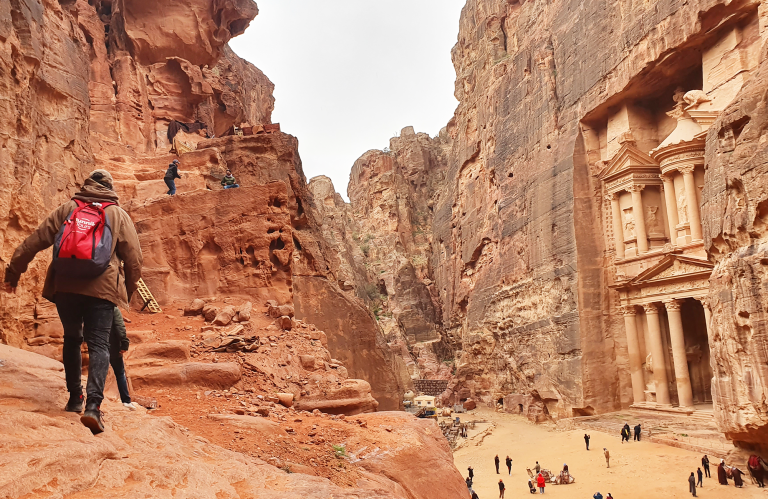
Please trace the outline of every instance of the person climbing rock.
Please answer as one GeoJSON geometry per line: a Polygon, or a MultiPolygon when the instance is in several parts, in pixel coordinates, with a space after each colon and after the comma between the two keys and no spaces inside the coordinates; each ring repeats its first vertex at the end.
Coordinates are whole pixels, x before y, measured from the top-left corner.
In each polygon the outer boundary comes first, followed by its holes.
{"type": "Polygon", "coordinates": [[[239,184],[237,184],[236,180],[229,169],[226,171],[226,175],[222,178],[221,183],[224,189],[239,188],[239,184]]]}
{"type": "Polygon", "coordinates": [[[114,307],[114,313],[110,337],[110,364],[113,370],[116,380],[122,404],[127,408],[136,411],[137,407],[132,401],[130,396],[123,358],[123,354],[129,349],[130,343],[127,334],[122,314],[118,307],[114,307]]]}
{"type": "Polygon", "coordinates": [[[110,336],[116,304],[126,308],[140,278],[143,259],[136,230],[128,214],[118,206],[118,197],[113,188],[112,176],[105,170],[96,170],[91,173],[75,196],[52,212],[40,225],[15,251],[6,269],[4,280],[6,292],[15,292],[20,278],[37,253],[53,245],[54,257],[47,273],[42,293],[43,297],[55,304],[64,330],[63,361],[69,398],[65,411],[80,413],[84,409],[81,380],[81,345],[84,339],[88,346],[89,362],[85,409],[80,421],[95,434],[104,431],[100,409],[110,358],[110,336]]]}
{"type": "Polygon", "coordinates": [[[179,159],[174,159],[169,165],[164,177],[164,181],[169,189],[167,194],[171,196],[175,195],[176,192],[175,179],[180,179],[183,177],[178,173],[179,159]]]}

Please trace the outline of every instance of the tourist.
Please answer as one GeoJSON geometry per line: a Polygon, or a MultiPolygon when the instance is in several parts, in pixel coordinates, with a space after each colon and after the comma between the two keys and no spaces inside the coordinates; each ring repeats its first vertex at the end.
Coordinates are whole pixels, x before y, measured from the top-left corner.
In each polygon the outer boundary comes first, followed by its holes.
{"type": "Polygon", "coordinates": [[[541,467],[538,462],[539,461],[536,461],[535,470],[537,474],[540,473],[541,467]]]}
{"type": "Polygon", "coordinates": [[[606,449],[608,448],[604,448],[604,454],[606,461],[606,463],[608,468],[610,467],[609,463],[610,455],[608,450],[606,449]]]}
{"type": "Polygon", "coordinates": [[[704,456],[701,461],[704,469],[705,476],[709,478],[711,478],[711,476],[709,464],[710,462],[707,455],[704,455],[704,456]]]}
{"type": "Polygon", "coordinates": [[[132,402],[129,391],[123,358],[123,353],[128,350],[130,344],[122,315],[118,307],[114,307],[114,313],[112,326],[110,334],[110,364],[114,372],[118,389],[123,406],[131,410],[136,410],[137,406],[132,402]]]}
{"type": "Polygon", "coordinates": [[[585,433],[584,438],[586,445],[586,450],[589,450],[589,444],[591,436],[585,433]]]}
{"type": "Polygon", "coordinates": [[[634,428],[634,440],[639,442],[641,439],[641,425],[638,423],[634,428]]]}
{"type": "Polygon", "coordinates": [[[477,494],[473,489],[471,492],[471,499],[479,499],[478,495],[477,494]]]}
{"type": "Polygon", "coordinates": [[[531,494],[535,494],[536,492],[536,488],[533,483],[532,480],[528,480],[527,484],[528,484],[529,491],[531,494]]]}
{"type": "Polygon", "coordinates": [[[498,454],[497,454],[494,459],[494,461],[497,475],[498,474],[500,474],[499,472],[499,468],[500,460],[498,454]]]}
{"type": "Polygon", "coordinates": [[[608,494],[605,499],[613,499],[612,495],[610,494],[612,493],[608,493],[608,494]]]}
{"type": "Polygon", "coordinates": [[[603,499],[603,497],[602,495],[599,491],[594,494],[593,495],[593,499],[603,499]]]}
{"type": "Polygon", "coordinates": [[[625,440],[629,443],[631,431],[630,430],[628,423],[625,423],[625,424],[621,431],[621,436],[622,438],[621,443],[623,444],[625,440]]]}
{"type": "Polygon", "coordinates": [[[55,303],[64,331],[63,356],[66,384],[70,396],[65,411],[80,413],[84,409],[81,380],[82,362],[81,345],[84,339],[88,345],[89,363],[85,407],[81,422],[95,434],[104,432],[100,408],[110,360],[110,336],[116,304],[126,308],[141,276],[142,256],[138,238],[134,225],[127,213],[117,205],[119,196],[114,192],[112,176],[106,170],[95,170],[89,175],[80,191],[69,201],[60,206],[18,247],[6,269],[4,280],[6,291],[15,292],[20,277],[38,252],[54,245],[55,255],[48,272],[43,288],[43,297],[55,303]],[[104,227],[109,227],[112,238],[111,245],[101,244],[106,242],[104,227]],[[103,234],[97,231],[101,226],[103,234]]]}
{"type": "Polygon", "coordinates": [[[176,192],[175,179],[179,179],[182,178],[178,171],[179,162],[178,159],[174,159],[169,165],[164,177],[164,181],[169,189],[167,194],[171,196],[175,195],[176,192]]]}
{"type": "Polygon", "coordinates": [[[564,462],[563,468],[563,472],[568,473],[569,471],[568,465],[565,463],[564,462]]]}
{"type": "Polygon", "coordinates": [[[697,479],[698,477],[697,486],[699,487],[703,487],[703,474],[701,469],[700,466],[697,470],[697,479]]]}
{"type": "Polygon", "coordinates": [[[498,482],[500,496],[499,494],[499,499],[503,499],[504,498],[505,490],[505,486],[502,480],[503,479],[499,479],[499,484],[498,482]]]}
{"type": "Polygon", "coordinates": [[[508,469],[508,475],[511,475],[511,472],[512,460],[508,455],[505,460],[506,465],[508,469]]]}
{"type": "Polygon", "coordinates": [[[718,466],[717,470],[718,476],[718,480],[721,485],[728,485],[728,481],[726,472],[725,468],[725,464],[724,460],[721,460],[720,464],[718,466]]]}
{"type": "Polygon", "coordinates": [[[471,466],[470,466],[466,469],[468,469],[468,474],[470,481],[473,479],[474,475],[473,467],[471,466]]]}
{"type": "Polygon", "coordinates": [[[469,489],[470,492],[472,492],[472,479],[469,477],[467,477],[465,481],[468,489],[469,489]]]}
{"type": "Polygon", "coordinates": [[[694,472],[691,472],[691,473],[688,479],[689,485],[689,493],[690,491],[695,498],[696,496],[696,485],[695,481],[694,472]]]}
{"type": "Polygon", "coordinates": [[[743,483],[742,474],[741,470],[734,466],[733,468],[732,466],[732,472],[734,483],[734,485],[738,488],[739,488],[743,487],[743,483]]]}
{"type": "Polygon", "coordinates": [[[546,481],[544,477],[541,473],[538,473],[537,480],[537,485],[539,489],[540,494],[544,494],[545,490],[546,481]]]}
{"type": "Polygon", "coordinates": [[[236,180],[229,169],[226,171],[226,175],[222,178],[221,183],[224,189],[239,188],[239,184],[237,184],[236,180]]]}

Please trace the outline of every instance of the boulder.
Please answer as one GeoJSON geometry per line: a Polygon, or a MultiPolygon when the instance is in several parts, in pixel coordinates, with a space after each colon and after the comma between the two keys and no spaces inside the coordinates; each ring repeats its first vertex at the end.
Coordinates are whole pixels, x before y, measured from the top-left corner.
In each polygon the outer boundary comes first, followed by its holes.
{"type": "Polygon", "coordinates": [[[215,319],[218,313],[218,307],[209,304],[204,306],[202,313],[206,321],[211,322],[215,319]]]}
{"type": "Polygon", "coordinates": [[[310,371],[314,371],[316,367],[316,358],[311,355],[299,355],[300,362],[303,369],[310,371]]]}
{"type": "Polygon", "coordinates": [[[213,321],[213,324],[219,326],[225,326],[229,324],[232,320],[235,315],[235,307],[230,305],[225,307],[218,313],[213,321]]]}
{"type": "Polygon", "coordinates": [[[466,410],[472,410],[476,409],[477,406],[475,401],[471,398],[466,400],[463,404],[463,408],[466,410]]]}
{"type": "Polygon", "coordinates": [[[197,363],[193,362],[184,364],[174,364],[158,367],[145,367],[132,369],[130,373],[133,386],[138,389],[145,387],[167,387],[187,385],[193,385],[218,389],[228,389],[241,380],[241,371],[238,363],[197,363]]]}
{"type": "Polygon", "coordinates": [[[280,404],[286,407],[291,407],[293,406],[294,394],[292,393],[278,393],[277,396],[278,400],[280,404]]]}
{"type": "Polygon", "coordinates": [[[278,318],[283,316],[294,317],[294,307],[291,305],[268,305],[268,314],[273,318],[278,318]]]}
{"type": "Polygon", "coordinates": [[[131,365],[143,360],[163,360],[175,362],[184,362],[190,360],[190,346],[191,342],[180,340],[170,340],[150,343],[142,343],[133,348],[126,354],[127,360],[131,365]]]}
{"type": "Polygon", "coordinates": [[[184,316],[194,316],[201,315],[205,306],[205,302],[200,299],[196,299],[184,309],[184,316]]]}
{"type": "Polygon", "coordinates": [[[326,387],[322,389],[318,388],[308,388],[308,394],[294,402],[295,408],[301,410],[312,411],[316,409],[326,413],[333,414],[355,415],[360,413],[375,412],[379,403],[371,396],[371,386],[367,381],[353,379],[346,380],[339,386],[326,387]]]}
{"type": "Polygon", "coordinates": [[[238,322],[242,322],[250,320],[253,306],[251,302],[249,301],[239,306],[236,311],[236,319],[238,322]]]}
{"type": "Polygon", "coordinates": [[[291,330],[293,326],[293,320],[288,316],[282,316],[278,321],[280,327],[285,330],[291,330]]]}

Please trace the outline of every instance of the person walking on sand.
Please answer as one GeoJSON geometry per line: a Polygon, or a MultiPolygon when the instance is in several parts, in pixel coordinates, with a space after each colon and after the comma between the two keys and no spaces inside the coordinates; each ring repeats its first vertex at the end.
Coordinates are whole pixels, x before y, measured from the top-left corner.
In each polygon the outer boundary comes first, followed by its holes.
{"type": "Polygon", "coordinates": [[[586,449],[588,452],[589,448],[589,444],[591,436],[585,433],[584,438],[586,445],[586,449]]]}
{"type": "Polygon", "coordinates": [[[499,470],[500,460],[498,454],[497,454],[494,459],[494,461],[497,475],[498,474],[500,474],[499,470]]]}
{"type": "Polygon", "coordinates": [[[707,455],[704,455],[701,461],[704,469],[705,476],[709,478],[711,478],[710,468],[709,466],[710,462],[707,455]]]}
{"type": "Polygon", "coordinates": [[[604,448],[604,455],[606,460],[607,468],[610,468],[609,459],[610,461],[610,455],[608,450],[606,449],[608,448],[604,448]]]}
{"type": "Polygon", "coordinates": [[[539,489],[540,494],[544,494],[545,490],[546,481],[542,474],[538,472],[537,481],[537,485],[539,489]]]}
{"type": "Polygon", "coordinates": [[[505,460],[506,465],[508,469],[508,475],[511,475],[511,472],[512,460],[508,455],[505,460]]]}
{"type": "Polygon", "coordinates": [[[693,497],[696,497],[696,485],[695,481],[694,472],[691,472],[691,473],[688,479],[689,485],[689,492],[691,492],[693,497]]]}
{"type": "Polygon", "coordinates": [[[718,466],[717,470],[718,476],[718,480],[721,485],[728,485],[727,473],[726,473],[724,460],[721,460],[720,464],[718,466]]]}
{"type": "Polygon", "coordinates": [[[634,440],[639,442],[641,439],[641,425],[638,423],[634,428],[634,440]]]}
{"type": "Polygon", "coordinates": [[[593,495],[593,499],[603,499],[603,497],[602,495],[599,491],[594,494],[593,495]]]}
{"type": "Polygon", "coordinates": [[[182,178],[178,171],[179,162],[178,159],[174,159],[170,164],[164,176],[164,181],[169,189],[167,195],[174,196],[176,192],[175,179],[180,179],[182,178]]]}
{"type": "Polygon", "coordinates": [[[54,245],[53,259],[48,269],[42,292],[43,297],[55,304],[64,330],[63,357],[66,385],[70,396],[65,411],[79,413],[84,410],[81,380],[82,362],[81,346],[84,339],[87,344],[89,356],[88,379],[86,388],[85,411],[81,417],[81,423],[96,434],[104,431],[100,408],[110,359],[110,336],[116,304],[126,308],[140,278],[143,259],[136,230],[128,214],[118,206],[119,199],[113,188],[113,178],[109,172],[100,169],[92,172],[74,197],[54,210],[40,225],[15,251],[5,271],[5,290],[14,294],[20,278],[37,253],[54,245]]]}
{"type": "Polygon", "coordinates": [[[505,490],[505,486],[502,480],[503,479],[499,479],[499,484],[498,482],[500,496],[499,494],[499,499],[503,499],[504,498],[505,490]]]}
{"type": "Polygon", "coordinates": [[[697,482],[697,486],[699,487],[703,487],[703,474],[701,469],[700,466],[697,470],[697,478],[698,478],[697,482]]]}
{"type": "Polygon", "coordinates": [[[741,470],[734,466],[733,468],[732,466],[732,474],[734,482],[734,485],[738,488],[739,488],[743,487],[743,483],[742,474],[741,470]]]}

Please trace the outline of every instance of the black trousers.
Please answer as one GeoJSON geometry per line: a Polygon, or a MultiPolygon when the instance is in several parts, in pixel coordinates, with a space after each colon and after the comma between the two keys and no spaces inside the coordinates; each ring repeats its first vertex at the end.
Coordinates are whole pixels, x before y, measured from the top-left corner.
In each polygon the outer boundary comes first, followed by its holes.
{"type": "Polygon", "coordinates": [[[64,329],[63,361],[67,388],[70,393],[76,395],[82,394],[81,374],[82,366],[81,344],[84,340],[88,347],[89,358],[88,379],[86,387],[87,403],[94,403],[100,405],[103,400],[103,390],[110,362],[110,335],[115,305],[109,301],[84,295],[65,293],[57,293],[55,301],[60,319],[64,329]]]}
{"type": "Polygon", "coordinates": [[[634,440],[636,441],[640,441],[640,435],[641,437],[640,433],[635,433],[634,436],[634,440]]]}
{"type": "Polygon", "coordinates": [[[710,477],[711,479],[710,469],[708,464],[706,465],[704,465],[704,472],[706,477],[710,477]]]}

